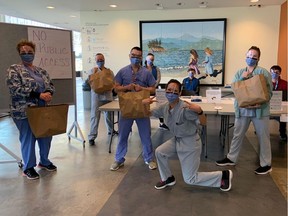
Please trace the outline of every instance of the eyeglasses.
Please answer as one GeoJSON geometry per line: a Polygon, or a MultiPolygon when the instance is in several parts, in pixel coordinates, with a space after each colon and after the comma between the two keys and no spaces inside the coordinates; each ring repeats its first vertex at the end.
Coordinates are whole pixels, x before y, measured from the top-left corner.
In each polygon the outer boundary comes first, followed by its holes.
{"type": "Polygon", "coordinates": [[[142,55],[138,55],[136,54],[130,53],[131,57],[134,58],[142,58],[142,55]]]}

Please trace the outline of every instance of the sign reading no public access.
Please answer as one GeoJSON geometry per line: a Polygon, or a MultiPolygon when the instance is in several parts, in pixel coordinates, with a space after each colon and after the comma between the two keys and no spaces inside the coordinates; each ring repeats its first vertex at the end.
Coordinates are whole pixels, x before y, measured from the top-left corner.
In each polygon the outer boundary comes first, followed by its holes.
{"type": "Polygon", "coordinates": [[[29,27],[28,30],[28,39],[36,44],[36,50],[35,54],[34,65],[38,66],[46,70],[49,74],[51,79],[63,79],[72,78],[72,57],[71,36],[71,32],[63,30],[63,31],[48,29],[29,27]]]}

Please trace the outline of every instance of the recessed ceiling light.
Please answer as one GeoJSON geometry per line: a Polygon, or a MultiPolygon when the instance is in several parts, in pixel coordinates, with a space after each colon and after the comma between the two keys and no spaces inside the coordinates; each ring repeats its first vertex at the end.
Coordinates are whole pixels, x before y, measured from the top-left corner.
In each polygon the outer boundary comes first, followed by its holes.
{"type": "Polygon", "coordinates": [[[71,18],[75,18],[78,17],[74,15],[70,15],[71,18]]]}
{"type": "Polygon", "coordinates": [[[250,0],[251,3],[255,3],[260,1],[259,0],[250,0]]]}
{"type": "Polygon", "coordinates": [[[52,6],[48,6],[45,8],[50,9],[54,9],[56,8],[52,6]]]}
{"type": "Polygon", "coordinates": [[[113,4],[109,5],[109,7],[116,8],[118,6],[116,5],[113,4]]]}

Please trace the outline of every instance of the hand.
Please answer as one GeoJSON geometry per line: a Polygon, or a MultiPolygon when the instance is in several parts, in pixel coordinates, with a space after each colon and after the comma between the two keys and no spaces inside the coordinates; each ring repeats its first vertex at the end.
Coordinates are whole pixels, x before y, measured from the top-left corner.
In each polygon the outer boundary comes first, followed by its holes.
{"type": "Polygon", "coordinates": [[[125,89],[131,91],[135,90],[135,84],[132,83],[126,86],[125,85],[125,89]]]}
{"type": "Polygon", "coordinates": [[[202,111],[201,107],[199,105],[192,103],[190,103],[186,101],[183,102],[185,102],[185,106],[182,108],[187,108],[197,113],[201,113],[202,111]]]}
{"type": "Polygon", "coordinates": [[[245,70],[242,74],[242,78],[246,78],[253,72],[246,71],[245,70]]]}
{"type": "Polygon", "coordinates": [[[144,88],[143,87],[137,84],[134,86],[136,92],[140,91],[144,88]]]}
{"type": "Polygon", "coordinates": [[[157,102],[157,100],[155,100],[155,96],[153,97],[150,98],[150,97],[142,100],[142,104],[152,104],[153,102],[157,102]]]}
{"type": "Polygon", "coordinates": [[[46,92],[44,93],[40,93],[40,99],[44,100],[46,102],[50,102],[52,100],[52,96],[50,92],[46,92]]]}

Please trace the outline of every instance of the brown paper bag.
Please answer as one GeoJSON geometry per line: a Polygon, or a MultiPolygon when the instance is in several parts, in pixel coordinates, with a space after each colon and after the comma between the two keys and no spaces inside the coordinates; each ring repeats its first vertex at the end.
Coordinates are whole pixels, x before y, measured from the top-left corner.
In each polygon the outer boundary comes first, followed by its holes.
{"type": "Polygon", "coordinates": [[[237,99],[240,108],[241,107],[246,107],[251,106],[257,104],[262,104],[269,101],[269,95],[266,80],[263,74],[258,74],[260,75],[255,75],[251,78],[246,80],[236,82],[231,85],[232,88],[236,99],[237,99]]]}
{"type": "Polygon", "coordinates": [[[150,92],[147,90],[141,90],[143,91],[135,92],[118,92],[119,104],[122,118],[140,118],[149,117],[150,113],[150,105],[148,104],[142,104],[142,100],[150,97],[150,92]]]}
{"type": "Polygon", "coordinates": [[[114,85],[114,76],[113,72],[109,69],[104,68],[101,72],[95,72],[91,75],[89,77],[89,83],[91,87],[95,92],[99,94],[103,94],[105,92],[110,91],[113,89],[114,85]]]}
{"type": "Polygon", "coordinates": [[[28,119],[29,124],[33,133],[36,138],[47,137],[55,135],[64,133],[66,132],[67,124],[67,117],[69,105],[67,104],[61,104],[57,105],[51,105],[43,107],[34,106],[28,107],[26,111],[28,119]]]}

